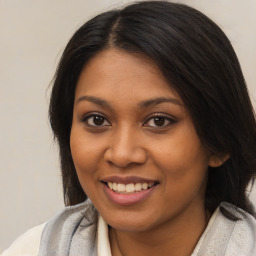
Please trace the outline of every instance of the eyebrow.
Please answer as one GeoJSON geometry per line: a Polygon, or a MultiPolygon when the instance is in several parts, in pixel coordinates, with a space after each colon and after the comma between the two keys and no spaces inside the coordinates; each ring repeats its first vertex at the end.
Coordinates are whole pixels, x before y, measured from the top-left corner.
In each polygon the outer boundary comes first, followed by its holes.
{"type": "MultiPolygon", "coordinates": [[[[184,106],[179,100],[175,98],[163,97],[156,97],[158,98],[154,98],[147,100],[143,101],[138,104],[139,108],[145,108],[149,107],[153,105],[157,105],[163,103],[170,103],[184,107],[182,106],[184,106]]],[[[79,102],[86,101],[94,103],[94,104],[112,109],[111,105],[106,101],[100,98],[92,96],[82,96],[76,100],[75,104],[78,104],[79,102]]]]}
{"type": "Polygon", "coordinates": [[[163,97],[157,97],[159,98],[154,98],[140,102],[139,105],[140,108],[146,108],[152,105],[157,105],[163,103],[170,103],[181,106],[183,107],[184,105],[179,100],[175,98],[163,97]]]}
{"type": "Polygon", "coordinates": [[[83,96],[79,98],[78,98],[75,103],[77,104],[82,101],[88,101],[94,103],[94,104],[109,108],[111,109],[112,108],[108,102],[100,98],[91,96],[83,96]]]}

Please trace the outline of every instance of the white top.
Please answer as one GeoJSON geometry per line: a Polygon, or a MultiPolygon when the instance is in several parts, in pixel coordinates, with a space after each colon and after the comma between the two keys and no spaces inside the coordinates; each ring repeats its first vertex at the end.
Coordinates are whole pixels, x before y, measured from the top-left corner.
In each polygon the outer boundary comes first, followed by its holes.
{"type": "Polygon", "coordinates": [[[46,223],[37,226],[30,229],[15,240],[8,249],[3,252],[0,256],[34,256],[38,255],[41,236],[43,230],[46,223]]]}
{"type": "MultiPolygon", "coordinates": [[[[0,256],[34,256],[38,255],[41,237],[41,235],[46,224],[46,223],[41,224],[41,225],[34,227],[30,229],[15,240],[8,249],[3,252],[0,256]]],[[[99,216],[98,224],[97,237],[98,244],[97,246],[98,256],[111,256],[111,252],[109,240],[108,235],[108,226],[101,216],[99,216]]]]}
{"type": "Polygon", "coordinates": [[[111,252],[109,239],[108,232],[108,226],[106,222],[105,222],[101,216],[99,216],[98,222],[97,239],[98,244],[97,245],[97,250],[98,256],[112,256],[111,252]]]}

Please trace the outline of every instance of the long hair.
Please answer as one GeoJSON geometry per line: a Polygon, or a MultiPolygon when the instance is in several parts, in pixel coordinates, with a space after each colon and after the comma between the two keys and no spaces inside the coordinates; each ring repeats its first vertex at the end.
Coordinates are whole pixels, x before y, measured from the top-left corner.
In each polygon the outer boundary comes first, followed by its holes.
{"type": "MultiPolygon", "coordinates": [[[[181,97],[192,119],[199,138],[204,145],[213,153],[220,157],[227,153],[231,156],[222,166],[215,168],[209,168],[208,180],[205,203],[208,210],[212,213],[223,200],[252,213],[252,209],[246,194],[246,188],[250,180],[255,177],[256,167],[256,126],[254,114],[243,75],[238,60],[229,40],[220,28],[211,20],[199,11],[185,5],[163,1],[145,1],[129,5],[122,9],[106,12],[95,17],[87,22],[75,32],[65,49],[55,75],[50,103],[49,112],[51,127],[59,145],[64,194],[65,205],[74,205],[85,200],[86,196],[79,182],[71,155],[70,146],[70,137],[75,89],[81,71],[88,61],[101,51],[108,48],[117,48],[133,53],[140,53],[152,59],[158,66],[165,78],[181,97]]],[[[224,214],[231,219],[231,215],[223,210],[224,214]]]]}

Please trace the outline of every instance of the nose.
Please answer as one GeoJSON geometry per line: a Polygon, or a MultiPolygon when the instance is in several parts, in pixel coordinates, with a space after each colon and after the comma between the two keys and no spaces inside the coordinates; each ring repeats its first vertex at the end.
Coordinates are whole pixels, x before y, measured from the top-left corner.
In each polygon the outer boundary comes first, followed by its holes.
{"type": "Polygon", "coordinates": [[[113,134],[110,139],[111,140],[107,149],[104,154],[104,158],[109,164],[120,168],[124,168],[133,165],[140,165],[146,162],[147,156],[146,150],[143,146],[143,141],[140,136],[140,135],[136,133],[133,129],[122,128],[117,131],[113,132],[113,134]]]}

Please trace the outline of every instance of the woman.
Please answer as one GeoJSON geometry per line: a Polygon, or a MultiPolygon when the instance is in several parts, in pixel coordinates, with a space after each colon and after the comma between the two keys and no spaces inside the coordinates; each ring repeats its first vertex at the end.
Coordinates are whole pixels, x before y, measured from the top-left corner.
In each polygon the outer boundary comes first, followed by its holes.
{"type": "Polygon", "coordinates": [[[140,255],[202,255],[251,256],[256,255],[255,239],[256,231],[255,213],[246,193],[246,188],[255,175],[256,128],[253,110],[238,60],[228,39],[216,24],[201,13],[187,6],[163,1],[152,1],[133,4],[122,9],[103,13],[84,24],[69,41],[58,67],[53,86],[49,112],[52,129],[59,144],[65,203],[69,207],[44,225],[31,230],[3,255],[14,255],[14,250],[26,250],[27,255],[97,255],[101,256],[140,255]],[[36,240],[32,249],[27,246],[31,238],[36,240]]]}

